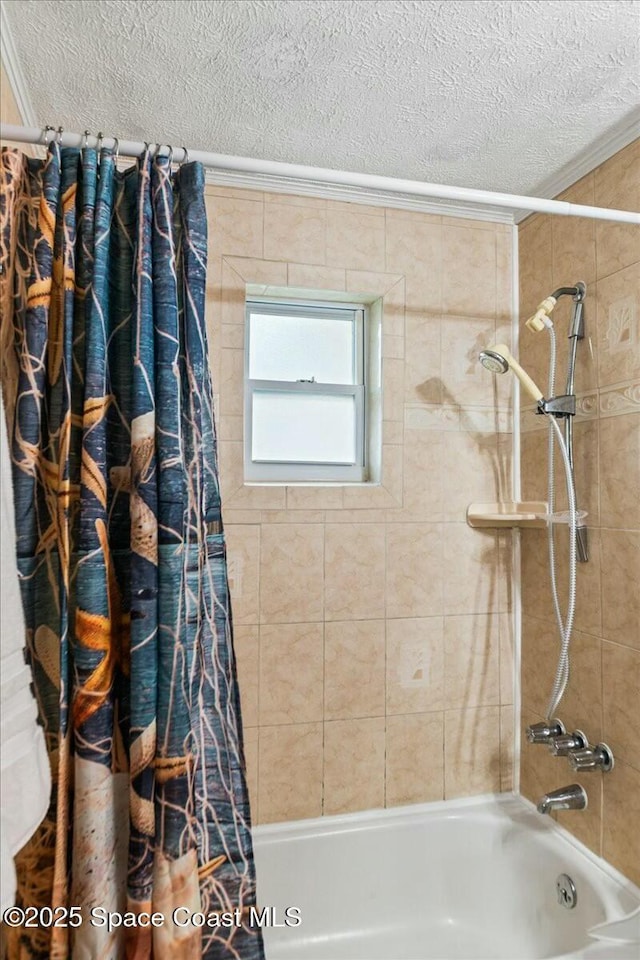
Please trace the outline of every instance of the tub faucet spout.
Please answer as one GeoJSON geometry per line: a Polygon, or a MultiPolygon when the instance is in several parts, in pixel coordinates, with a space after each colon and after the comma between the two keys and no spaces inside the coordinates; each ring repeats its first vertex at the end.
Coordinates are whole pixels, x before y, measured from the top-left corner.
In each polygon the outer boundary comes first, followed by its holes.
{"type": "Polygon", "coordinates": [[[588,800],[586,792],[582,786],[578,784],[572,784],[553,791],[543,796],[537,805],[537,811],[542,814],[549,814],[554,810],[574,809],[579,810],[586,809],[588,800]]]}

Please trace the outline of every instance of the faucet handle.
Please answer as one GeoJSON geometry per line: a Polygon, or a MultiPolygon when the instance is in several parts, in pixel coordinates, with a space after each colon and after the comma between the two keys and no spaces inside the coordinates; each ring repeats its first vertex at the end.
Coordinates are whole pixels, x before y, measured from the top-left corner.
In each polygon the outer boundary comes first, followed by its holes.
{"type": "Polygon", "coordinates": [[[586,771],[601,770],[608,773],[614,766],[614,758],[611,749],[604,743],[600,743],[593,747],[588,747],[570,751],[568,755],[570,763],[573,769],[577,771],[586,771]]]}
{"type": "Polygon", "coordinates": [[[557,719],[549,721],[542,721],[529,725],[526,729],[526,736],[529,743],[536,744],[544,744],[548,745],[556,738],[565,734],[565,728],[561,721],[557,719]]]}
{"type": "Polygon", "coordinates": [[[577,730],[570,734],[565,734],[555,737],[550,744],[550,751],[553,756],[563,757],[568,756],[571,751],[578,751],[588,746],[588,739],[582,731],[577,730]]]}

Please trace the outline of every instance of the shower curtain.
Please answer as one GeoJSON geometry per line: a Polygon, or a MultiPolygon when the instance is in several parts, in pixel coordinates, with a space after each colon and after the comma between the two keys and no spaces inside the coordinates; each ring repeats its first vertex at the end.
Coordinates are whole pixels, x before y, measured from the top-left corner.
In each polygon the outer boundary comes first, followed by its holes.
{"type": "Polygon", "coordinates": [[[169,157],[144,155],[136,165],[120,172],[111,151],[63,149],[53,142],[45,160],[29,159],[15,150],[2,150],[0,220],[3,389],[12,451],[18,564],[27,630],[26,651],[52,771],[53,791],[47,817],[17,859],[19,906],[54,909],[38,915],[36,923],[8,930],[9,958],[228,958],[258,960],[264,956],[260,931],[250,925],[255,883],[221,513],[204,313],[207,240],[203,167],[189,162],[172,175],[169,157]],[[129,926],[112,926],[107,913],[126,914],[129,926]],[[221,926],[219,912],[235,911],[231,926],[221,926]],[[153,911],[163,918],[152,925],[146,915],[153,911]]]}

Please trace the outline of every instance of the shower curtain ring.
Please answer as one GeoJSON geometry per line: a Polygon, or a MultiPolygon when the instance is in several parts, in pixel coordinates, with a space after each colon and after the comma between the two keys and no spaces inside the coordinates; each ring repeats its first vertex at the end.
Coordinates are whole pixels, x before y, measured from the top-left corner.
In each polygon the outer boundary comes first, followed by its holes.
{"type": "MultiPolygon", "coordinates": [[[[168,162],[170,167],[173,159],[173,149],[171,144],[167,144],[168,150],[168,162]]],[[[159,143],[155,146],[157,147],[156,152],[156,156],[159,156],[163,145],[159,143]]]]}
{"type": "Polygon", "coordinates": [[[113,148],[115,152],[114,155],[114,162],[118,163],[117,162],[119,157],[119,139],[116,137],[114,137],[114,146],[113,148]]]}
{"type": "Polygon", "coordinates": [[[54,131],[56,129],[51,125],[46,125],[43,132],[44,140],[44,145],[47,146],[50,142],[48,139],[48,135],[50,131],[54,131]]]}
{"type": "Polygon", "coordinates": [[[87,148],[88,144],[88,138],[91,132],[87,129],[85,129],[84,133],[81,140],[81,147],[80,145],[81,150],[83,150],[87,148]]]}
{"type": "Polygon", "coordinates": [[[97,153],[100,154],[103,144],[103,133],[100,131],[97,136],[97,140],[96,149],[97,153]]]}
{"type": "Polygon", "coordinates": [[[55,138],[55,141],[58,146],[60,146],[63,132],[63,127],[60,125],[57,130],[55,138]]]}
{"type": "Polygon", "coordinates": [[[190,162],[189,153],[187,147],[183,146],[182,148],[184,153],[183,160],[182,158],[181,165],[182,165],[190,162]]]}

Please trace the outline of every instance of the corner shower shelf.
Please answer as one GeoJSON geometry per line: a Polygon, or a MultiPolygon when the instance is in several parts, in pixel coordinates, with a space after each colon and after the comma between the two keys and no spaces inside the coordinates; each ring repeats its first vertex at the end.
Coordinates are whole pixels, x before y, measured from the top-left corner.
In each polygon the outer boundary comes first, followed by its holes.
{"type": "Polygon", "coordinates": [[[548,505],[545,501],[530,501],[528,502],[472,503],[467,510],[467,521],[470,526],[476,528],[533,527],[547,527],[548,505]]]}

